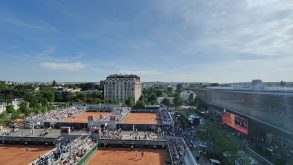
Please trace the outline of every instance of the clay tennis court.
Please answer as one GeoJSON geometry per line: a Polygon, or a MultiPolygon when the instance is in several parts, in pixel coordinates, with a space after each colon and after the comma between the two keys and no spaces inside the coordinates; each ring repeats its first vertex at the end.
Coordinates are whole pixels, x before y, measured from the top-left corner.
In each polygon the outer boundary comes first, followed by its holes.
{"type": "Polygon", "coordinates": [[[124,119],[122,123],[125,124],[159,124],[159,120],[157,118],[157,114],[155,113],[129,113],[127,117],[124,119]]]}
{"type": "Polygon", "coordinates": [[[85,112],[77,116],[64,119],[63,122],[72,123],[88,123],[88,116],[93,116],[94,120],[96,120],[100,118],[100,116],[101,114],[103,118],[104,117],[110,113],[107,112],[85,112]]]}
{"type": "Polygon", "coordinates": [[[26,165],[37,159],[39,155],[42,155],[48,153],[51,149],[52,151],[53,147],[31,146],[28,146],[28,147],[30,151],[28,152],[27,153],[24,145],[20,146],[21,145],[1,145],[0,148],[0,164],[3,165],[26,165]]]}
{"type": "Polygon", "coordinates": [[[97,165],[95,164],[104,165],[165,165],[166,157],[166,151],[164,150],[143,149],[138,149],[131,151],[128,149],[118,148],[120,149],[114,149],[98,150],[97,152],[92,158],[89,162],[88,165],[97,165]],[[143,158],[141,154],[143,151],[143,158]],[[138,157],[135,157],[137,153],[138,157]]]}

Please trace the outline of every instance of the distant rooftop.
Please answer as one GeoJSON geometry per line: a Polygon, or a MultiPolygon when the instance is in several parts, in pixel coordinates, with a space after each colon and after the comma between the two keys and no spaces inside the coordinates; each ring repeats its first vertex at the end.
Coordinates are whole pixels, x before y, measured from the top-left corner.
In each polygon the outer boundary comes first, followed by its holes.
{"type": "Polygon", "coordinates": [[[134,78],[140,80],[140,77],[136,75],[131,74],[127,75],[129,74],[122,75],[124,74],[112,74],[114,75],[110,75],[106,78],[108,79],[109,78],[134,78]]]}

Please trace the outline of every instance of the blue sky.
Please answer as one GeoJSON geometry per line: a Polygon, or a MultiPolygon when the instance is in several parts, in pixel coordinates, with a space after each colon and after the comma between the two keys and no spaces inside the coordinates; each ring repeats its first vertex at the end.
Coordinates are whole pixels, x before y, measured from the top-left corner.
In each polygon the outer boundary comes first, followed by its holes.
{"type": "Polygon", "coordinates": [[[0,2],[0,80],[25,81],[98,81],[104,79],[107,75],[117,73],[128,74],[132,73],[140,75],[143,81],[190,81],[213,82],[229,82],[250,81],[257,78],[266,81],[293,81],[293,0],[211,0],[207,1],[199,0],[144,0],[115,0],[78,1],[52,0],[42,1],[34,0],[20,1],[10,0],[0,2]]]}

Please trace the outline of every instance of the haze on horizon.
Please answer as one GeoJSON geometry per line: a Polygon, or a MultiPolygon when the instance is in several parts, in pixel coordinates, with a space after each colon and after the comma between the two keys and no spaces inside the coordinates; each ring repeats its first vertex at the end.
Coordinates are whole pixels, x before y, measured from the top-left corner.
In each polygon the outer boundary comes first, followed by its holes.
{"type": "Polygon", "coordinates": [[[249,82],[253,79],[261,79],[265,81],[293,81],[292,75],[293,71],[293,1],[287,0],[248,0],[244,1],[218,0],[203,1],[199,0],[160,0],[138,1],[134,0],[120,1],[109,0],[105,1],[67,1],[54,0],[42,1],[33,0],[23,1],[10,0],[0,2],[0,80],[17,81],[55,81],[69,82],[73,81],[82,82],[104,80],[107,75],[116,73],[131,74],[138,74],[143,81],[228,82],[249,82]]]}

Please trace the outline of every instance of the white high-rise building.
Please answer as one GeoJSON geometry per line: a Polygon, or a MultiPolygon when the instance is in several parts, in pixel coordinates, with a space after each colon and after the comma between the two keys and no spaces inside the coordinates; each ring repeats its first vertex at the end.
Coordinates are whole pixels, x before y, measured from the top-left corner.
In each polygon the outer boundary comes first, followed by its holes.
{"type": "Polygon", "coordinates": [[[0,114],[1,114],[6,111],[7,103],[8,102],[0,102],[0,114]]]}
{"type": "Polygon", "coordinates": [[[134,97],[135,101],[136,102],[139,98],[141,95],[142,88],[141,87],[140,77],[136,75],[128,75],[114,74],[116,75],[112,75],[108,76],[104,82],[104,98],[107,99],[124,101],[130,97],[134,97]]]}

